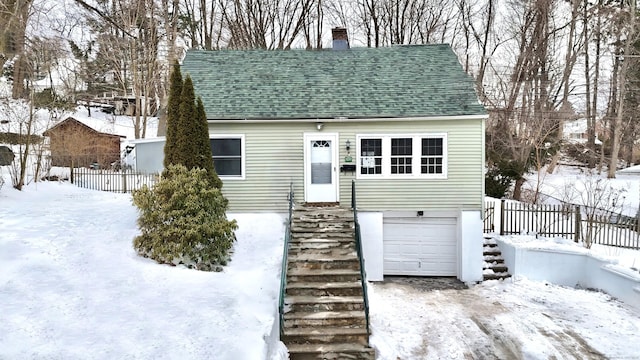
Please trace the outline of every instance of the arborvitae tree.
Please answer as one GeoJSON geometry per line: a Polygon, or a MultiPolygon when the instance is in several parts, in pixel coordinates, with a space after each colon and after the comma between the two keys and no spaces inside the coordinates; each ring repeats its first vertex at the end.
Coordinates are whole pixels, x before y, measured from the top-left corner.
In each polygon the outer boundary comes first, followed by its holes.
{"type": "Polygon", "coordinates": [[[184,81],[180,99],[178,128],[176,140],[176,164],[183,164],[188,170],[198,166],[195,160],[197,148],[193,140],[198,136],[199,127],[197,125],[197,110],[195,100],[195,94],[191,77],[187,76],[184,81]]]}
{"type": "MultiPolygon", "coordinates": [[[[167,133],[167,143],[165,146],[165,164],[167,164],[166,154],[168,148],[173,155],[170,164],[183,164],[187,169],[198,168],[206,170],[212,185],[217,188],[222,188],[222,183],[215,172],[209,140],[208,126],[204,106],[199,97],[196,105],[194,87],[191,79],[188,75],[183,82],[178,110],[172,117],[176,117],[179,120],[173,121],[175,129],[173,140],[169,146],[169,130],[167,133]]],[[[176,109],[168,109],[167,114],[173,111],[176,109]]],[[[171,125],[171,120],[167,123],[171,125]]]]}
{"type": "Polygon", "coordinates": [[[171,164],[177,164],[176,145],[178,129],[179,129],[178,125],[180,120],[180,114],[179,110],[181,99],[181,94],[183,86],[183,82],[179,64],[175,62],[171,75],[169,96],[166,114],[167,118],[167,124],[166,139],[164,151],[164,167],[166,168],[171,164]]]}
{"type": "Polygon", "coordinates": [[[197,151],[196,153],[200,168],[206,169],[213,186],[219,189],[222,188],[222,182],[219,178],[215,170],[212,155],[210,141],[208,134],[208,126],[207,119],[202,99],[198,96],[197,103],[197,119],[199,128],[198,131],[198,136],[193,140],[196,142],[197,151]]]}

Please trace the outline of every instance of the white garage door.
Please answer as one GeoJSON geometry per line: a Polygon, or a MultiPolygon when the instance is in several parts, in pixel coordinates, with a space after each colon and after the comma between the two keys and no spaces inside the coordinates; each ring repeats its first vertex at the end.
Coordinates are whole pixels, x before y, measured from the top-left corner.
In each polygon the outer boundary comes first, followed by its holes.
{"type": "Polygon", "coordinates": [[[384,275],[410,275],[433,276],[457,276],[457,223],[456,218],[384,218],[383,224],[384,268],[384,275]]]}

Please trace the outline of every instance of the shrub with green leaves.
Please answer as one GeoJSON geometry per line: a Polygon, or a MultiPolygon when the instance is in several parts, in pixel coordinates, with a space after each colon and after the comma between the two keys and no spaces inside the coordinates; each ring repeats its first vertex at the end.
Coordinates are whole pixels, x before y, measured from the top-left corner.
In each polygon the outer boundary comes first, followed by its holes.
{"type": "Polygon", "coordinates": [[[134,239],[134,247],[140,255],[151,258],[160,263],[175,264],[183,264],[188,267],[209,271],[218,271],[228,262],[235,237],[234,230],[238,228],[235,220],[230,221],[225,217],[228,202],[219,189],[212,186],[206,170],[196,168],[188,170],[183,165],[170,165],[165,172],[165,176],[151,188],[145,187],[133,193],[133,202],[139,209],[138,224],[142,233],[134,239]]]}

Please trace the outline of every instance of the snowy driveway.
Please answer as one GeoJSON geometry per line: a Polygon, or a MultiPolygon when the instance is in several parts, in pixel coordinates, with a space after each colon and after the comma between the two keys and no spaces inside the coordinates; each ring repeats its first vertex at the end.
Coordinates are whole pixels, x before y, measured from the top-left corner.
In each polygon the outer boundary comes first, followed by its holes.
{"type": "Polygon", "coordinates": [[[414,284],[395,282],[376,283],[370,286],[370,297],[372,332],[371,342],[378,352],[378,360],[419,359],[640,359],[640,342],[636,341],[640,330],[640,312],[632,309],[603,293],[567,288],[524,279],[513,282],[490,281],[466,290],[429,290],[414,284]]]}

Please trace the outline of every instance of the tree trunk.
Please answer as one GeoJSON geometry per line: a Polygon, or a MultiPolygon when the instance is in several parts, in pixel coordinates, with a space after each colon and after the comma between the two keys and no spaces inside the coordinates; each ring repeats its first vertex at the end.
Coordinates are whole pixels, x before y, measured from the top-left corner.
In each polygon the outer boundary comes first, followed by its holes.
{"type": "MultiPolygon", "coordinates": [[[[557,140],[560,144],[563,140],[564,124],[565,120],[571,115],[572,108],[568,100],[569,96],[570,76],[573,70],[573,65],[575,62],[575,52],[573,42],[575,34],[576,23],[578,16],[578,10],[579,0],[572,0],[572,13],[570,23],[570,28],[566,53],[565,56],[565,64],[562,81],[563,87],[563,101],[557,125],[557,140]]],[[[552,174],[556,167],[560,157],[560,149],[554,155],[547,169],[547,173],[552,174]]]]}
{"type": "Polygon", "coordinates": [[[617,169],[617,164],[620,150],[622,133],[622,122],[625,110],[626,80],[630,64],[634,59],[630,56],[631,48],[634,42],[635,38],[636,4],[636,0],[631,0],[630,5],[630,18],[629,25],[630,27],[625,42],[623,55],[627,56],[622,63],[619,74],[619,89],[617,113],[613,125],[613,140],[611,152],[611,158],[609,163],[609,167],[607,175],[608,178],[615,178],[615,173],[617,169]]]}
{"type": "Polygon", "coordinates": [[[525,181],[525,179],[524,178],[520,178],[516,180],[514,184],[513,199],[519,201],[521,200],[522,192],[522,187],[525,181]]]}

